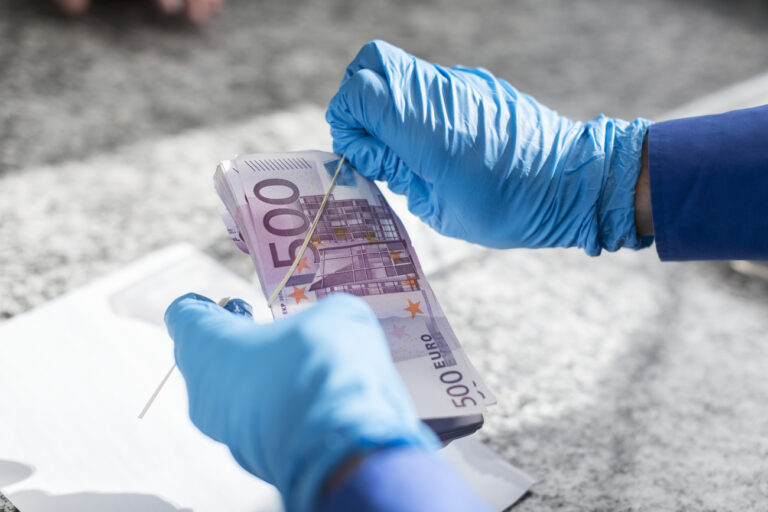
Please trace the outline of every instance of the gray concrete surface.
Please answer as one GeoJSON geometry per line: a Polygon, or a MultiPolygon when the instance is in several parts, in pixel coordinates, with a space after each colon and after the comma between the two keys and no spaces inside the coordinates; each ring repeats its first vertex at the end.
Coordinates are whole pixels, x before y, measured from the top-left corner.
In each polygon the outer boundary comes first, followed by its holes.
{"type": "Polygon", "coordinates": [[[4,0],[0,5],[0,171],[82,157],[134,141],[197,127],[221,124],[288,107],[297,101],[326,105],[346,65],[363,42],[380,37],[438,62],[485,66],[564,113],[582,118],[605,112],[619,116],[653,116],[709,92],[768,69],[767,39],[768,4],[761,0],[646,0],[642,2],[603,0],[582,1],[562,0],[391,0],[386,2],[267,0],[232,0],[221,17],[199,30],[160,20],[149,6],[150,1],[96,0],[94,11],[81,21],[66,21],[53,15],[44,0],[4,0]]]}
{"type": "MultiPolygon", "coordinates": [[[[0,5],[0,318],[9,318],[166,244],[184,240],[209,251],[245,275],[250,264],[228,241],[219,222],[210,177],[214,163],[237,152],[328,147],[322,111],[348,61],[363,42],[380,36],[433,60],[486,66],[565,113],[583,119],[601,111],[626,117],[658,115],[709,92],[768,70],[768,7],[763,1],[527,1],[317,2],[233,0],[221,18],[199,30],[159,20],[145,4],[102,0],[86,19],[66,23],[34,1],[8,0],[0,5]]],[[[652,250],[590,259],[577,251],[489,252],[443,271],[431,280],[459,336],[500,399],[481,435],[494,448],[540,481],[516,511],[764,510],[768,501],[768,413],[764,410],[768,392],[768,286],[732,273],[725,264],[660,264],[652,250]]]]}

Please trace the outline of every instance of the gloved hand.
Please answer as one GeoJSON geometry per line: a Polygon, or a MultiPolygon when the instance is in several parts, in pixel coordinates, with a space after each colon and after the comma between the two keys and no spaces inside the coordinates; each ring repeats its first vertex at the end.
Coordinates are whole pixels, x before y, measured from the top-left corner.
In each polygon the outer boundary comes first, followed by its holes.
{"type": "Polygon", "coordinates": [[[175,343],[176,362],[186,380],[191,420],[203,433],[228,446],[238,463],[251,473],[275,485],[281,493],[289,512],[314,510],[324,481],[347,459],[381,448],[402,445],[437,448],[437,438],[418,418],[407,392],[394,367],[384,335],[375,316],[363,301],[348,295],[335,295],[296,315],[268,325],[255,324],[243,301],[232,300],[223,308],[203,296],[188,294],[175,300],[164,315],[168,330],[175,343]]]}
{"type": "Polygon", "coordinates": [[[327,111],[335,152],[344,155],[365,177],[387,181],[391,190],[407,196],[409,209],[440,233],[496,248],[572,246],[583,247],[589,255],[598,255],[603,248],[612,251],[622,247],[638,248],[650,244],[651,239],[638,240],[634,223],[634,188],[641,165],[641,150],[649,122],[640,118],[631,123],[601,116],[585,124],[564,118],[483,69],[460,67],[447,68],[421,60],[385,42],[375,41],[365,45],[346,70],[346,74],[327,111]]]}

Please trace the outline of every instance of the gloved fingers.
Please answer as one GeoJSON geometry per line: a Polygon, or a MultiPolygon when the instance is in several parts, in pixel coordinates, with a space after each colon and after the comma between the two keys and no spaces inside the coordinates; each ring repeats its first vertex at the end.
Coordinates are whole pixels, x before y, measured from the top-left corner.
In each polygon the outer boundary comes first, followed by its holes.
{"type": "MultiPolygon", "coordinates": [[[[378,357],[391,359],[389,349],[377,318],[367,303],[359,297],[344,293],[337,293],[321,300],[316,304],[291,318],[306,335],[300,336],[313,343],[311,351],[315,353],[312,357],[317,357],[321,353],[333,353],[346,361],[344,364],[358,365],[363,363],[350,360],[363,353],[374,360],[378,357]],[[343,329],[344,335],[339,335],[338,328],[343,329]],[[354,346],[344,345],[351,342],[354,346]]],[[[285,343],[293,341],[286,338],[285,343]]],[[[303,357],[310,357],[308,353],[303,357]]]]}
{"type": "Polygon", "coordinates": [[[371,70],[362,70],[345,82],[331,101],[326,114],[326,119],[331,128],[331,134],[334,140],[334,151],[340,154],[345,154],[352,164],[364,175],[369,178],[389,181],[405,178],[404,173],[419,172],[405,164],[401,157],[407,150],[405,143],[414,144],[408,140],[406,123],[400,109],[395,105],[392,93],[386,80],[371,70]]]}
{"type": "MultiPolygon", "coordinates": [[[[439,218],[438,205],[438,201],[433,191],[435,186],[415,174],[412,174],[409,179],[407,192],[405,194],[408,199],[408,207],[409,211],[427,223],[437,231],[441,231],[439,227],[435,224],[435,220],[439,218]]],[[[399,193],[394,188],[390,187],[394,192],[399,193]]]]}
{"type": "Polygon", "coordinates": [[[176,299],[166,311],[165,318],[169,334],[174,341],[176,363],[185,380],[189,402],[189,414],[192,421],[202,432],[220,442],[229,443],[232,439],[234,429],[232,418],[237,411],[232,408],[244,403],[238,393],[244,392],[240,384],[249,371],[257,371],[258,355],[251,350],[266,338],[265,333],[250,317],[250,305],[240,299],[227,299],[223,308],[206,297],[194,293],[190,293],[176,299]]]}
{"type": "Polygon", "coordinates": [[[398,70],[413,57],[402,50],[383,41],[376,40],[365,44],[348,66],[338,91],[331,100],[326,113],[326,119],[330,126],[334,144],[334,151],[347,156],[360,173],[372,179],[388,180],[399,163],[396,153],[383,150],[389,148],[396,151],[396,137],[402,133],[404,116],[399,114],[393,99],[394,95],[399,98],[402,110],[406,101],[401,91],[392,91],[391,74],[402,76],[398,70]],[[362,154],[358,157],[353,143],[370,135],[383,143],[381,150],[362,154]]]}
{"type": "Polygon", "coordinates": [[[351,77],[359,71],[365,69],[371,70],[382,76],[386,76],[389,71],[402,68],[414,60],[414,57],[403,50],[385,41],[379,40],[374,40],[364,45],[360,50],[356,56],[346,68],[345,80],[351,77]]]}
{"type": "Polygon", "coordinates": [[[248,318],[253,318],[253,309],[251,305],[243,299],[235,298],[229,298],[224,301],[223,308],[235,314],[248,318]]]}
{"type": "Polygon", "coordinates": [[[335,293],[321,300],[312,308],[308,310],[313,312],[310,314],[323,318],[329,315],[342,314],[350,318],[356,318],[375,323],[379,320],[365,301],[358,297],[347,293],[335,293]]]}
{"type": "Polygon", "coordinates": [[[198,371],[198,367],[209,362],[218,355],[224,355],[226,343],[236,343],[241,340],[257,341],[254,331],[258,328],[250,319],[245,319],[243,314],[236,314],[219,306],[208,298],[194,293],[189,293],[178,298],[167,308],[165,315],[165,321],[169,334],[174,341],[176,361],[182,373],[198,371]]]}
{"type": "Polygon", "coordinates": [[[461,65],[455,65],[450,68],[457,76],[461,76],[468,80],[473,79],[484,82],[499,81],[499,79],[490,71],[481,67],[469,67],[461,65]]]}
{"type": "MultiPolygon", "coordinates": [[[[383,142],[374,136],[365,133],[353,134],[343,130],[331,130],[334,135],[334,152],[345,155],[348,160],[362,175],[374,180],[388,181],[390,188],[396,187],[398,183],[403,183],[407,181],[412,173],[411,169],[404,163],[396,153],[383,142]]],[[[398,190],[398,194],[406,192],[398,190]]]]}
{"type": "Polygon", "coordinates": [[[382,75],[372,70],[365,69],[359,71],[343,82],[335,96],[331,100],[326,115],[326,119],[332,130],[346,130],[351,132],[366,133],[373,135],[386,143],[390,142],[387,138],[393,135],[392,131],[402,128],[402,116],[398,116],[397,108],[393,101],[393,94],[387,81],[382,75]]]}
{"type": "Polygon", "coordinates": [[[192,292],[190,292],[175,299],[168,307],[164,315],[164,319],[166,324],[169,329],[171,328],[171,322],[175,322],[179,308],[183,308],[185,305],[193,303],[195,301],[214,304],[214,303],[209,297],[192,292]]]}
{"type": "Polygon", "coordinates": [[[344,144],[335,140],[344,140],[343,136],[334,140],[334,151],[338,154],[345,154],[350,163],[363,175],[371,179],[386,181],[390,190],[407,197],[410,211],[426,221],[435,213],[435,208],[432,202],[433,197],[432,192],[433,186],[414,172],[385,144],[374,137],[366,134],[361,136],[353,137],[344,144]]]}

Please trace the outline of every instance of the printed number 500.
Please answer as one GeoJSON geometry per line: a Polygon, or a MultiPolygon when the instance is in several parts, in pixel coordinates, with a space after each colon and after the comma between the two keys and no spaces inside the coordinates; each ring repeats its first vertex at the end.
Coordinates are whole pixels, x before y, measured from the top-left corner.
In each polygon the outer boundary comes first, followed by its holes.
{"type": "Polygon", "coordinates": [[[462,373],[456,370],[450,370],[440,374],[440,380],[445,384],[450,384],[446,389],[447,394],[452,397],[452,402],[456,408],[464,407],[469,403],[476,406],[477,404],[474,398],[467,396],[470,391],[466,385],[459,383],[462,381],[463,377],[462,373]],[[461,399],[457,402],[457,398],[461,399]]]}

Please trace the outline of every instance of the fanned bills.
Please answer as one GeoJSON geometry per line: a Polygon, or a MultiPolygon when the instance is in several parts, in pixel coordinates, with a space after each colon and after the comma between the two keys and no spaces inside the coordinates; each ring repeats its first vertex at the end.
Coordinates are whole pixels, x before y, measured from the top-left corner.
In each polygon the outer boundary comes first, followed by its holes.
{"type": "MultiPolygon", "coordinates": [[[[309,244],[292,275],[271,306],[275,319],[296,313],[332,293],[344,292],[356,295],[366,301],[377,315],[388,340],[396,367],[410,392],[421,418],[445,425],[439,430],[454,429],[460,424],[479,427],[483,420],[453,423],[444,420],[478,415],[496,401],[467,358],[425,277],[405,229],[374,183],[359,175],[351,166],[344,164],[309,244]]],[[[231,237],[240,248],[250,254],[266,297],[271,296],[296,258],[340,161],[338,155],[316,151],[246,155],[222,162],[215,173],[216,189],[225,206],[224,220],[231,237]]]]}

